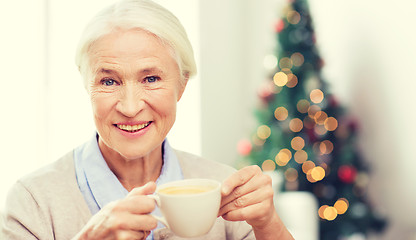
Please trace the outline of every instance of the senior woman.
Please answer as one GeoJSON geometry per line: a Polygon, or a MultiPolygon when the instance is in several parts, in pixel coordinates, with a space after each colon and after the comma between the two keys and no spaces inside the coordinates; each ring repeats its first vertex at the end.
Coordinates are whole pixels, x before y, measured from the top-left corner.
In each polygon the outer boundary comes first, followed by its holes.
{"type": "Polygon", "coordinates": [[[150,215],[156,208],[154,201],[147,196],[155,191],[157,184],[185,178],[202,177],[223,181],[221,206],[216,223],[210,232],[200,239],[293,239],[276,213],[273,203],[273,192],[269,178],[264,175],[258,167],[249,167],[236,171],[227,166],[170,148],[166,137],[175,121],[176,105],[183,93],[188,80],[196,71],[192,49],[182,25],[169,11],[148,0],[124,0],[103,10],[89,23],[80,41],[76,60],[90,98],[97,132],[89,141],[70,152],[57,161],[19,180],[10,191],[6,206],[5,220],[2,227],[3,239],[180,239],[168,230],[158,225],[156,219],[150,215]]]}

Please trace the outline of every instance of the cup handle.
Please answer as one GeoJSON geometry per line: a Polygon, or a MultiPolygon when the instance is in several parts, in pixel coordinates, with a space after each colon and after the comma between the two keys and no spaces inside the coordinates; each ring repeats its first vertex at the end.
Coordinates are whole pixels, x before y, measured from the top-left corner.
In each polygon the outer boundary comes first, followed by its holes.
{"type": "MultiPolygon", "coordinates": [[[[163,217],[157,216],[152,214],[150,215],[159,221],[163,224],[168,228],[170,228],[165,218],[163,217]]],[[[156,205],[160,208],[161,206],[161,202],[159,196],[155,195],[147,195],[147,196],[155,201],[156,205]]]]}

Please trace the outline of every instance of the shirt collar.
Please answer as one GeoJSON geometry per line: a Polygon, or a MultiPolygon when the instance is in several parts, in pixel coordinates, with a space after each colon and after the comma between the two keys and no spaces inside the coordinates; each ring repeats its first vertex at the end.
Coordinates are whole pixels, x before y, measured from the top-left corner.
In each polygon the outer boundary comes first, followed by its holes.
{"type": "MultiPolygon", "coordinates": [[[[119,181],[115,175],[108,166],[102,155],[97,142],[97,137],[94,137],[85,145],[81,155],[82,161],[82,166],[87,183],[95,201],[100,209],[110,202],[124,198],[128,193],[128,192],[119,181]]],[[[183,179],[183,174],[177,157],[166,138],[162,144],[163,154],[163,163],[160,175],[156,182],[159,185],[172,181],[183,179]]]]}

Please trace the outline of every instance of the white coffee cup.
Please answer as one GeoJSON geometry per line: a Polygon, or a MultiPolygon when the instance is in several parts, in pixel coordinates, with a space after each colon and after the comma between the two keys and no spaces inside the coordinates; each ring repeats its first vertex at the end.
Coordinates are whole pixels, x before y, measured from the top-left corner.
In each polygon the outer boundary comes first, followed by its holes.
{"type": "Polygon", "coordinates": [[[221,198],[221,183],[215,180],[207,179],[185,179],[164,184],[158,187],[154,195],[149,196],[155,200],[164,217],[154,216],[157,220],[161,222],[175,234],[180,237],[195,237],[204,235],[208,233],[216,221],[220,206],[221,198]]]}

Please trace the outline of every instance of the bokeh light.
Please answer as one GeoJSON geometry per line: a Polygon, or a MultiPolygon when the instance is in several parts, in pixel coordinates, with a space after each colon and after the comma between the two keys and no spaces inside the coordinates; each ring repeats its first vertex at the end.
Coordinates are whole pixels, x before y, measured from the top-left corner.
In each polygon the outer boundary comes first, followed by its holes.
{"type": "Polygon", "coordinates": [[[292,157],[292,154],[290,150],[288,149],[281,149],[277,155],[276,155],[275,159],[276,163],[280,166],[285,166],[289,162],[292,157]]]}
{"type": "Polygon", "coordinates": [[[292,61],[294,66],[298,67],[302,65],[304,62],[304,57],[301,53],[297,52],[291,55],[291,57],[292,61]]]}
{"type": "Polygon", "coordinates": [[[325,120],[327,120],[328,116],[324,111],[320,111],[316,112],[314,116],[314,121],[315,119],[316,124],[323,125],[324,125],[325,120]]]}
{"type": "Polygon", "coordinates": [[[284,68],[291,69],[293,67],[293,63],[291,59],[287,57],[282,57],[284,58],[281,58],[279,62],[279,67],[282,69],[286,69],[284,68]]]}
{"type": "Polygon", "coordinates": [[[297,163],[301,164],[305,162],[308,158],[308,155],[306,151],[302,150],[297,150],[299,151],[296,151],[294,155],[294,159],[297,163]]]}
{"type": "Polygon", "coordinates": [[[288,110],[284,107],[280,107],[276,108],[276,109],[274,113],[275,118],[280,121],[284,121],[288,116],[288,110]]]}
{"type": "Polygon", "coordinates": [[[325,171],[322,167],[318,166],[311,169],[310,174],[313,180],[314,179],[316,181],[321,181],[325,176],[325,171]]]}
{"type": "Polygon", "coordinates": [[[320,111],[321,111],[321,108],[317,105],[311,105],[308,110],[308,115],[313,119],[315,119],[315,114],[320,111]]]}
{"type": "Polygon", "coordinates": [[[309,101],[305,99],[302,99],[298,101],[297,105],[297,109],[300,113],[304,113],[308,112],[310,105],[309,101]]]}
{"type": "Polygon", "coordinates": [[[266,125],[262,125],[258,127],[257,131],[257,135],[260,139],[264,140],[268,138],[269,136],[270,138],[271,132],[271,128],[266,125]]]}
{"type": "Polygon", "coordinates": [[[291,88],[295,87],[298,83],[298,79],[297,76],[292,73],[288,73],[290,74],[287,74],[288,78],[288,82],[286,84],[287,87],[291,88]]]}
{"type": "Polygon", "coordinates": [[[328,117],[325,121],[324,124],[325,128],[329,131],[335,131],[337,129],[338,125],[338,120],[337,122],[336,118],[332,117],[328,117]]]}
{"type": "Polygon", "coordinates": [[[315,89],[313,90],[312,90],[310,94],[310,98],[312,102],[318,104],[316,103],[321,103],[323,101],[324,97],[324,96],[323,92],[319,89],[315,89]]]}
{"type": "Polygon", "coordinates": [[[306,174],[312,169],[315,167],[315,163],[311,161],[307,161],[303,163],[302,166],[302,171],[306,174]]]}
{"type": "Polygon", "coordinates": [[[298,151],[303,149],[305,145],[305,142],[303,138],[298,136],[296,137],[294,137],[291,141],[291,146],[294,150],[298,151]]]}
{"type": "Polygon", "coordinates": [[[294,24],[298,24],[301,19],[301,14],[300,16],[299,12],[292,10],[287,13],[287,21],[291,24],[296,25],[294,24]]]}
{"type": "Polygon", "coordinates": [[[281,72],[276,73],[273,77],[273,80],[276,85],[280,87],[282,87],[288,82],[288,78],[286,74],[285,73],[280,71],[281,72]]]}
{"type": "Polygon", "coordinates": [[[334,205],[335,209],[336,209],[338,214],[343,214],[348,210],[349,204],[348,200],[344,198],[339,198],[341,199],[338,199],[334,205]]]}
{"type": "Polygon", "coordinates": [[[333,143],[329,140],[326,140],[322,141],[319,145],[319,147],[321,154],[329,154],[333,151],[334,147],[333,143]]]}
{"type": "Polygon", "coordinates": [[[334,208],[336,207],[334,207],[329,206],[325,208],[323,212],[324,219],[329,220],[327,221],[331,221],[334,220],[337,216],[338,214],[336,209],[334,208]]]}
{"type": "Polygon", "coordinates": [[[267,160],[265,160],[262,164],[262,170],[265,171],[274,171],[276,167],[276,165],[274,161],[269,159],[267,160]]]}
{"type": "Polygon", "coordinates": [[[290,130],[294,132],[300,132],[302,130],[303,126],[303,122],[302,120],[298,118],[295,118],[290,121],[289,126],[290,130]]]}
{"type": "Polygon", "coordinates": [[[318,210],[318,214],[320,218],[325,219],[324,213],[325,209],[329,207],[328,205],[325,205],[321,206],[318,210]]]}
{"type": "Polygon", "coordinates": [[[296,169],[292,168],[288,168],[285,172],[284,174],[287,181],[292,182],[293,182],[297,181],[298,177],[298,171],[296,169]]]}

